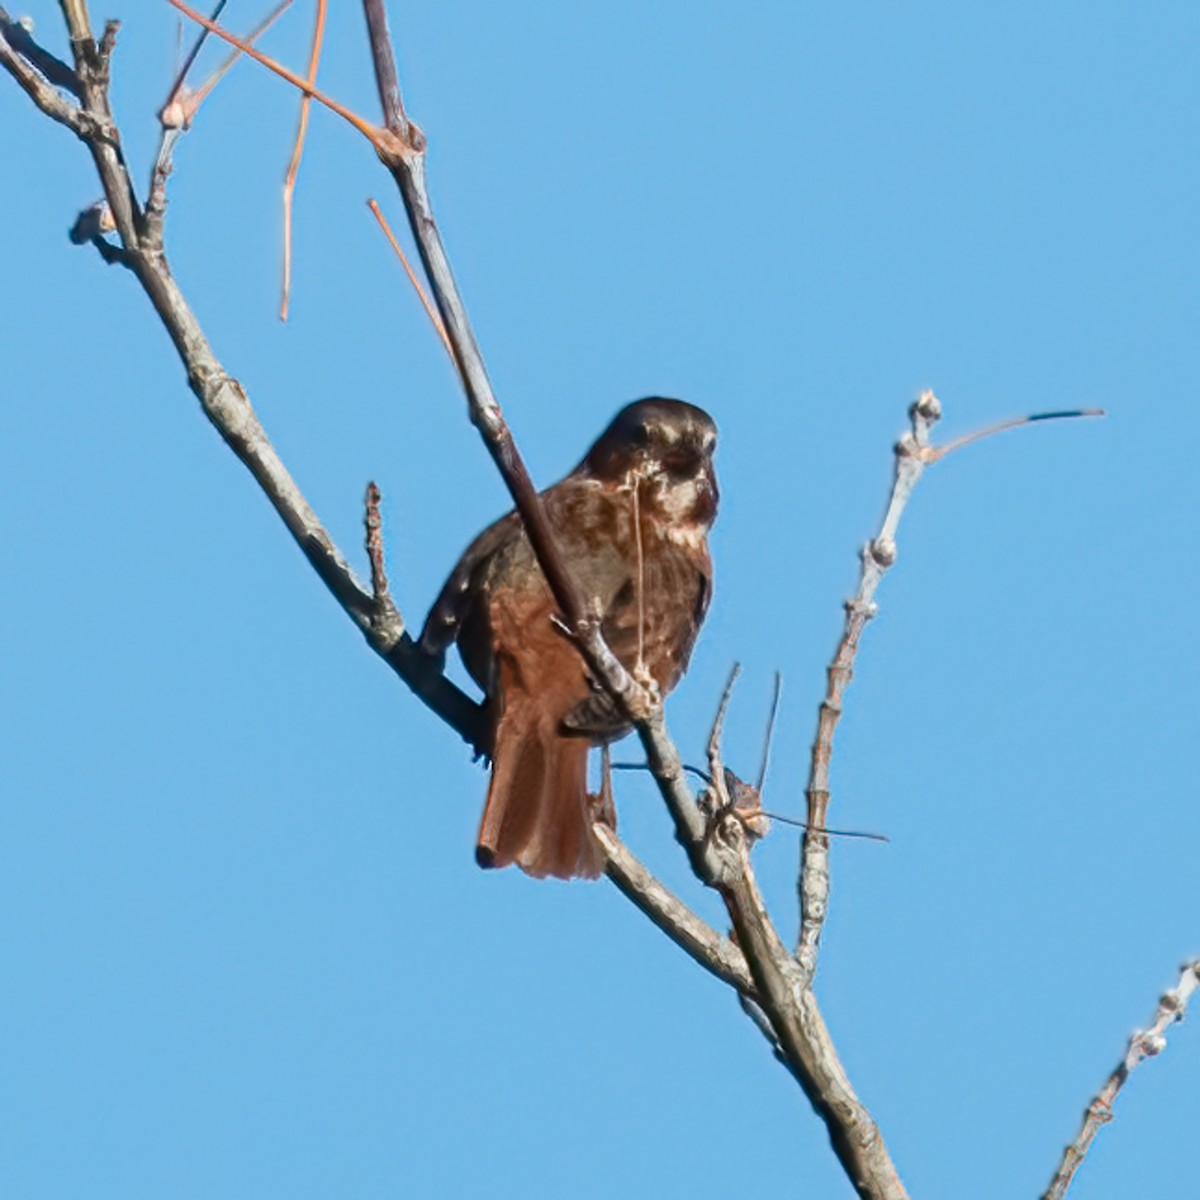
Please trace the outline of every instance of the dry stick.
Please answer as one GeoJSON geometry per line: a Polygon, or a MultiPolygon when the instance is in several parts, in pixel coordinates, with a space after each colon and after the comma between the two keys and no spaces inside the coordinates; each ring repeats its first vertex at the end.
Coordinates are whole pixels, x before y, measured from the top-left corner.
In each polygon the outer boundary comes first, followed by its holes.
{"type": "MultiPolygon", "coordinates": [[[[243,51],[236,47],[222,62],[218,68],[205,80],[203,84],[187,97],[185,111],[188,122],[194,117],[199,107],[215,87],[242,55],[243,51]]],[[[279,0],[279,2],[244,39],[247,45],[253,45],[258,38],[269,29],[292,4],[294,0],[279,0]]],[[[201,32],[207,35],[208,29],[201,32]]]]}
{"type": "MultiPolygon", "coordinates": [[[[128,172],[118,150],[119,136],[108,105],[107,68],[115,37],[112,27],[99,45],[92,41],[86,6],[81,0],[63,0],[82,98],[77,120],[64,120],[88,144],[115,217],[121,246],[111,245],[97,232],[95,242],[108,261],[119,261],[133,272],[154,306],[187,371],[189,385],[217,432],[258,482],[315,571],[371,645],[426,705],[478,750],[487,750],[488,737],[480,706],[459,690],[395,623],[381,622],[372,594],[365,591],[291,477],[264,432],[240,384],[225,372],[175,281],[162,250],[145,236],[128,172]]],[[[9,44],[0,37],[0,65],[15,75],[22,69],[5,52],[9,44]]],[[[43,107],[46,114],[61,119],[55,112],[43,107]]]]}
{"type": "MultiPolygon", "coordinates": [[[[280,319],[286,322],[289,308],[291,276],[292,226],[294,191],[307,129],[311,104],[311,95],[303,94],[301,98],[298,125],[293,151],[285,177],[284,192],[284,257],[282,295],[280,313],[280,319]]],[[[321,54],[326,18],[326,0],[318,0],[314,32],[306,80],[311,87],[315,81],[321,54]]]]}
{"type": "Polygon", "coordinates": [[[293,71],[251,46],[248,42],[233,35],[180,0],[167,0],[171,5],[190,19],[289,82],[304,94],[311,97],[340,116],[375,144],[377,149],[386,142],[385,131],[364,120],[350,109],[325,94],[293,71]]]}
{"type": "Polygon", "coordinates": [[[830,795],[829,773],[835,727],[841,715],[844,693],[852,678],[854,662],[862,632],[876,612],[874,596],[885,572],[895,562],[897,529],[906,504],[925,467],[964,446],[1003,431],[1046,420],[1103,415],[1103,410],[1090,408],[1032,415],[1009,419],[936,448],[930,442],[930,431],[941,415],[941,404],[931,391],[925,391],[910,408],[911,430],[895,447],[895,472],[890,500],[879,533],[863,548],[860,581],[854,597],[845,603],[846,622],[827,674],[827,690],[819,709],[817,734],[812,748],[809,779],[806,791],[809,827],[804,837],[799,886],[801,921],[796,958],[805,979],[810,981],[815,971],[820,938],[827,911],[830,882],[826,821],[830,795]]]}
{"type": "Polygon", "coordinates": [[[454,355],[439,314],[429,298],[378,204],[374,199],[369,199],[367,203],[400,263],[443,347],[454,364],[454,355]]]}
{"type": "MultiPolygon", "coordinates": [[[[152,243],[161,247],[163,221],[165,216],[167,179],[171,169],[171,159],[176,143],[192,122],[206,98],[242,55],[241,49],[235,48],[201,86],[193,91],[186,88],[186,77],[204,41],[210,34],[209,29],[203,29],[177,76],[158,115],[160,124],[160,141],[151,177],[151,185],[146,207],[146,232],[152,243]]],[[[291,5],[294,0],[279,0],[278,4],[246,37],[245,42],[250,45],[269,28],[291,5]]],[[[215,21],[227,0],[219,0],[211,19],[215,21]]]]}
{"type": "MultiPolygon", "coordinates": [[[[168,99],[164,105],[164,109],[169,105],[177,102],[185,87],[186,79],[209,34],[208,30],[202,28],[179,69],[168,93],[168,99]]],[[[218,0],[210,15],[210,20],[217,21],[229,0],[218,0]]],[[[186,123],[188,115],[180,113],[180,123],[186,123]]],[[[179,38],[182,38],[182,22],[179,22],[179,38]]],[[[230,56],[231,62],[238,52],[230,56]]]]}
{"type": "Polygon", "coordinates": [[[1062,1200],[1099,1130],[1113,1119],[1112,1105],[1133,1070],[1147,1059],[1158,1055],[1166,1046],[1166,1031],[1174,1023],[1183,1019],[1190,999],[1200,987],[1200,959],[1184,964],[1177,987],[1164,994],[1160,1000],[1154,1019],[1149,1027],[1133,1035],[1123,1058],[1086,1110],[1080,1130],[1073,1142],[1066,1147],[1058,1169],[1042,1200],[1062,1200]]]}
{"type": "Polygon", "coordinates": [[[766,728],[764,734],[759,770],[756,787],[761,799],[769,766],[771,748],[780,704],[782,687],[782,674],[777,669],[774,674],[772,697],[766,728]]]}
{"type": "Polygon", "coordinates": [[[367,487],[365,497],[365,545],[370,566],[372,592],[376,608],[375,623],[383,636],[396,640],[404,627],[403,620],[391,596],[385,568],[385,556],[380,509],[381,492],[372,480],[367,487]]]}

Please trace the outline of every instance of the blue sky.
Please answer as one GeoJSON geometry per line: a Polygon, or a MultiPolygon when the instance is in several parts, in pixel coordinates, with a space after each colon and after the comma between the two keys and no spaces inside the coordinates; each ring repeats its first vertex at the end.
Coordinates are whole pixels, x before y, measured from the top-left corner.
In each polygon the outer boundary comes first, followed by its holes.
{"type": "MultiPolygon", "coordinates": [[[[752,773],[775,668],[786,680],[768,803],[797,815],[817,702],[862,543],[880,516],[906,405],[923,386],[938,390],[949,437],[1013,413],[1102,404],[1108,419],[1027,429],[971,448],[927,473],[910,507],[837,737],[832,822],[890,835],[891,843],[840,843],[817,991],[846,1066],[914,1196],[1036,1196],[1088,1100],[1200,940],[1195,898],[1196,568],[1197,72],[1200,13],[1192,4],[570,4],[390,5],[409,111],[427,129],[433,200],[501,400],[537,480],[548,484],[572,466],[618,405],[643,394],[680,395],[711,410],[721,429],[716,602],[669,721],[686,756],[697,761],[729,663],[746,668],[727,726],[731,764],[752,773]]],[[[0,821],[0,1194],[25,1198],[517,1196],[850,1195],[817,1120],[732,999],[604,885],[560,885],[476,870],[471,851],[486,775],[366,648],[197,409],[164,335],[132,280],[64,236],[98,188],[84,151],[0,79],[0,202],[8,231],[0,306],[4,437],[0,438],[0,747],[5,765],[0,821]]],[[[242,380],[278,449],[341,546],[361,565],[361,493],[368,478],[383,487],[393,589],[415,625],[464,544],[507,505],[438,347],[363,203],[375,195],[398,223],[399,206],[365,142],[327,114],[315,113],[297,201],[292,321],[278,324],[279,190],[297,107],[288,88],[243,64],[219,88],[178,152],[167,227],[170,261],[228,369],[242,380]]],[[[1071,1193],[1079,1200],[1161,1194],[1194,1165],[1200,1039],[1188,1024],[1133,1079],[1071,1193]]],[[[175,56],[175,19],[165,4],[126,4],[113,88],[129,156],[144,181],[175,56]]],[[[624,836],[655,870],[718,923],[719,907],[692,884],[650,783],[625,776],[617,798],[624,836]]],[[[320,82],[370,118],[377,112],[358,6],[337,5],[320,82]]],[[[797,835],[779,826],[756,853],[762,884],[785,937],[794,934],[797,835]]],[[[311,9],[299,3],[263,46],[303,65],[311,9]]],[[[39,36],[62,50],[56,4],[34,3],[39,36]]],[[[247,29],[262,10],[235,0],[225,19],[247,29]]]]}

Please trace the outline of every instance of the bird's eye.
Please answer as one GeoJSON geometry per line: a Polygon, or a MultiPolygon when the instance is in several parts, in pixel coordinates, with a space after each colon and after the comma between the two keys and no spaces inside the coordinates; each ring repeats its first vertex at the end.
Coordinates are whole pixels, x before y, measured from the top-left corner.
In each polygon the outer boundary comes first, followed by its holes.
{"type": "Polygon", "coordinates": [[[649,426],[640,422],[631,432],[631,441],[634,446],[639,447],[646,447],[650,445],[651,439],[651,435],[649,426]]]}

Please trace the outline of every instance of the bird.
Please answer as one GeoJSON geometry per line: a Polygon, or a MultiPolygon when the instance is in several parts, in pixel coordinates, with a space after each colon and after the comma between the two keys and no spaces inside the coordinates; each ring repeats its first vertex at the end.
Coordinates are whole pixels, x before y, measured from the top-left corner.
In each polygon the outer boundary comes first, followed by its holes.
{"type": "MultiPolygon", "coordinates": [[[[476,859],[481,867],[515,865],[532,877],[597,878],[606,859],[591,826],[596,820],[617,824],[607,779],[599,797],[587,790],[588,751],[626,734],[631,724],[593,680],[566,629],[516,510],[489,525],[465,550],[430,610],[418,644],[444,668],[445,653],[454,642],[469,673],[482,690],[490,740],[491,778],[477,840],[476,859]]],[[[717,425],[703,409],[681,400],[650,396],[622,407],[574,470],[540,495],[549,526],[589,612],[600,617],[602,635],[621,663],[641,682],[664,697],[682,678],[711,600],[713,572],[707,538],[720,500],[714,466],[717,425]]]]}

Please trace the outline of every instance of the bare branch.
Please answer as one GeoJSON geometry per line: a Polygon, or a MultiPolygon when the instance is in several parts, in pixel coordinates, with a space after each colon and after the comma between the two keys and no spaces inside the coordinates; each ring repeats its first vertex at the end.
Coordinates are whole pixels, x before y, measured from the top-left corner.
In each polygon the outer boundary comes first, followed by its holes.
{"type": "MultiPolygon", "coordinates": [[[[244,52],[236,47],[196,90],[190,90],[186,85],[186,77],[201,47],[212,31],[203,27],[176,78],[158,115],[160,124],[160,141],[151,175],[151,184],[146,206],[144,244],[148,249],[161,248],[166,202],[166,183],[172,168],[172,155],[177,141],[190,126],[204,101],[244,52]]],[[[279,0],[275,7],[252,31],[245,40],[249,46],[269,28],[290,6],[293,0],[279,0]]],[[[214,22],[225,6],[226,0],[218,0],[211,18],[214,22]]]]}
{"type": "Polygon", "coordinates": [[[69,31],[76,74],[80,80],[82,109],[96,123],[97,131],[83,138],[95,164],[115,226],[125,250],[132,250],[137,244],[142,216],[120,146],[119,134],[111,110],[108,93],[109,68],[119,26],[115,21],[107,22],[100,43],[93,41],[85,0],[60,0],[69,31]]]}
{"type": "Polygon", "coordinates": [[[940,404],[932,392],[923,393],[909,410],[913,430],[897,445],[892,493],[879,534],[862,550],[860,582],[853,598],[845,603],[845,626],[827,673],[827,690],[819,709],[817,734],[812,749],[808,784],[806,790],[808,827],[804,837],[799,885],[801,924],[796,957],[806,979],[811,979],[815,971],[819,941],[827,910],[829,887],[827,813],[830,796],[829,775],[834,733],[842,712],[843,695],[851,680],[861,632],[876,612],[873,596],[885,572],[895,559],[894,534],[905,505],[926,464],[921,452],[929,446],[929,431],[942,414],[940,404]]]}
{"type": "Polygon", "coordinates": [[[384,0],[364,0],[363,8],[368,28],[368,39],[372,54],[373,68],[386,128],[406,142],[413,142],[421,135],[409,125],[403,105],[384,0]]]}
{"type": "Polygon", "coordinates": [[[105,186],[109,204],[93,206],[80,224],[79,239],[96,241],[107,258],[129,267],[141,284],[172,341],[187,372],[189,385],[214,428],[259,484],[317,574],[368,641],[419,698],[479,752],[488,750],[488,736],[481,708],[441,674],[430,658],[418,651],[394,607],[389,611],[364,589],[283,464],[254,413],[243,387],[221,366],[177,284],[160,246],[148,242],[120,151],[117,130],[109,109],[107,63],[116,35],[111,22],[100,45],[93,43],[84,0],[62,0],[84,97],[84,111],[94,122],[97,131],[84,137],[105,186]],[[115,224],[122,246],[108,244],[103,233],[115,224]],[[112,203],[114,195],[122,205],[119,213],[112,203]]]}
{"type": "Polygon", "coordinates": [[[19,20],[12,19],[4,8],[0,6],[0,30],[7,39],[12,50],[23,58],[53,86],[67,90],[79,98],[82,92],[81,82],[71,67],[37,43],[29,29],[19,20]]]}
{"type": "Polygon", "coordinates": [[[382,528],[382,518],[380,512],[381,492],[373,481],[367,485],[365,500],[365,522],[366,536],[365,543],[370,565],[372,590],[375,608],[374,623],[379,637],[391,639],[394,645],[404,633],[404,622],[391,597],[385,567],[382,528]]]}
{"type": "Polygon", "coordinates": [[[896,531],[910,496],[926,467],[960,448],[1006,430],[1041,421],[1103,415],[1103,409],[1085,409],[1035,414],[1004,421],[935,448],[930,442],[930,432],[941,416],[941,405],[934,393],[926,390],[910,408],[911,431],[895,446],[895,470],[889,502],[878,534],[862,549],[860,582],[855,595],[845,603],[846,622],[827,673],[827,690],[819,708],[817,733],[812,749],[807,789],[808,828],[804,837],[799,885],[801,925],[795,957],[809,980],[815,971],[821,933],[827,911],[830,886],[827,817],[830,794],[829,776],[834,733],[841,714],[844,694],[850,682],[862,632],[877,612],[874,597],[885,572],[896,561],[896,531]]]}
{"type": "Polygon", "coordinates": [[[626,847],[606,823],[597,822],[591,827],[606,856],[606,874],[624,895],[659,928],[699,964],[743,995],[753,997],[754,987],[744,956],[734,943],[714,930],[657,880],[626,847]]]}
{"type": "Polygon", "coordinates": [[[35,43],[31,35],[17,22],[12,20],[4,10],[0,8],[0,64],[14,79],[43,113],[71,130],[84,140],[100,136],[105,132],[91,115],[59,94],[58,87],[68,87],[76,93],[82,92],[82,84],[74,72],[35,43]],[[71,80],[70,85],[62,80],[63,73],[71,80]],[[47,69],[57,77],[51,79],[47,69]]]}
{"type": "MultiPolygon", "coordinates": [[[[287,319],[290,300],[293,203],[295,186],[304,146],[311,106],[311,95],[303,94],[301,98],[298,125],[291,158],[285,175],[284,194],[284,274],[280,315],[281,320],[287,319]]],[[[306,80],[310,86],[315,82],[324,36],[326,17],[326,0],[318,0],[314,31],[306,80]]]]}
{"type": "Polygon", "coordinates": [[[1149,1028],[1133,1034],[1123,1058],[1085,1111],[1081,1128],[1073,1142],[1067,1146],[1057,1171],[1042,1200],[1062,1200],[1099,1130],[1113,1119],[1112,1105],[1132,1071],[1147,1059],[1158,1055],[1166,1046],[1166,1031],[1173,1024],[1183,1019],[1188,1004],[1194,993],[1200,989],[1200,959],[1184,964],[1177,986],[1163,995],[1149,1028]]]}

